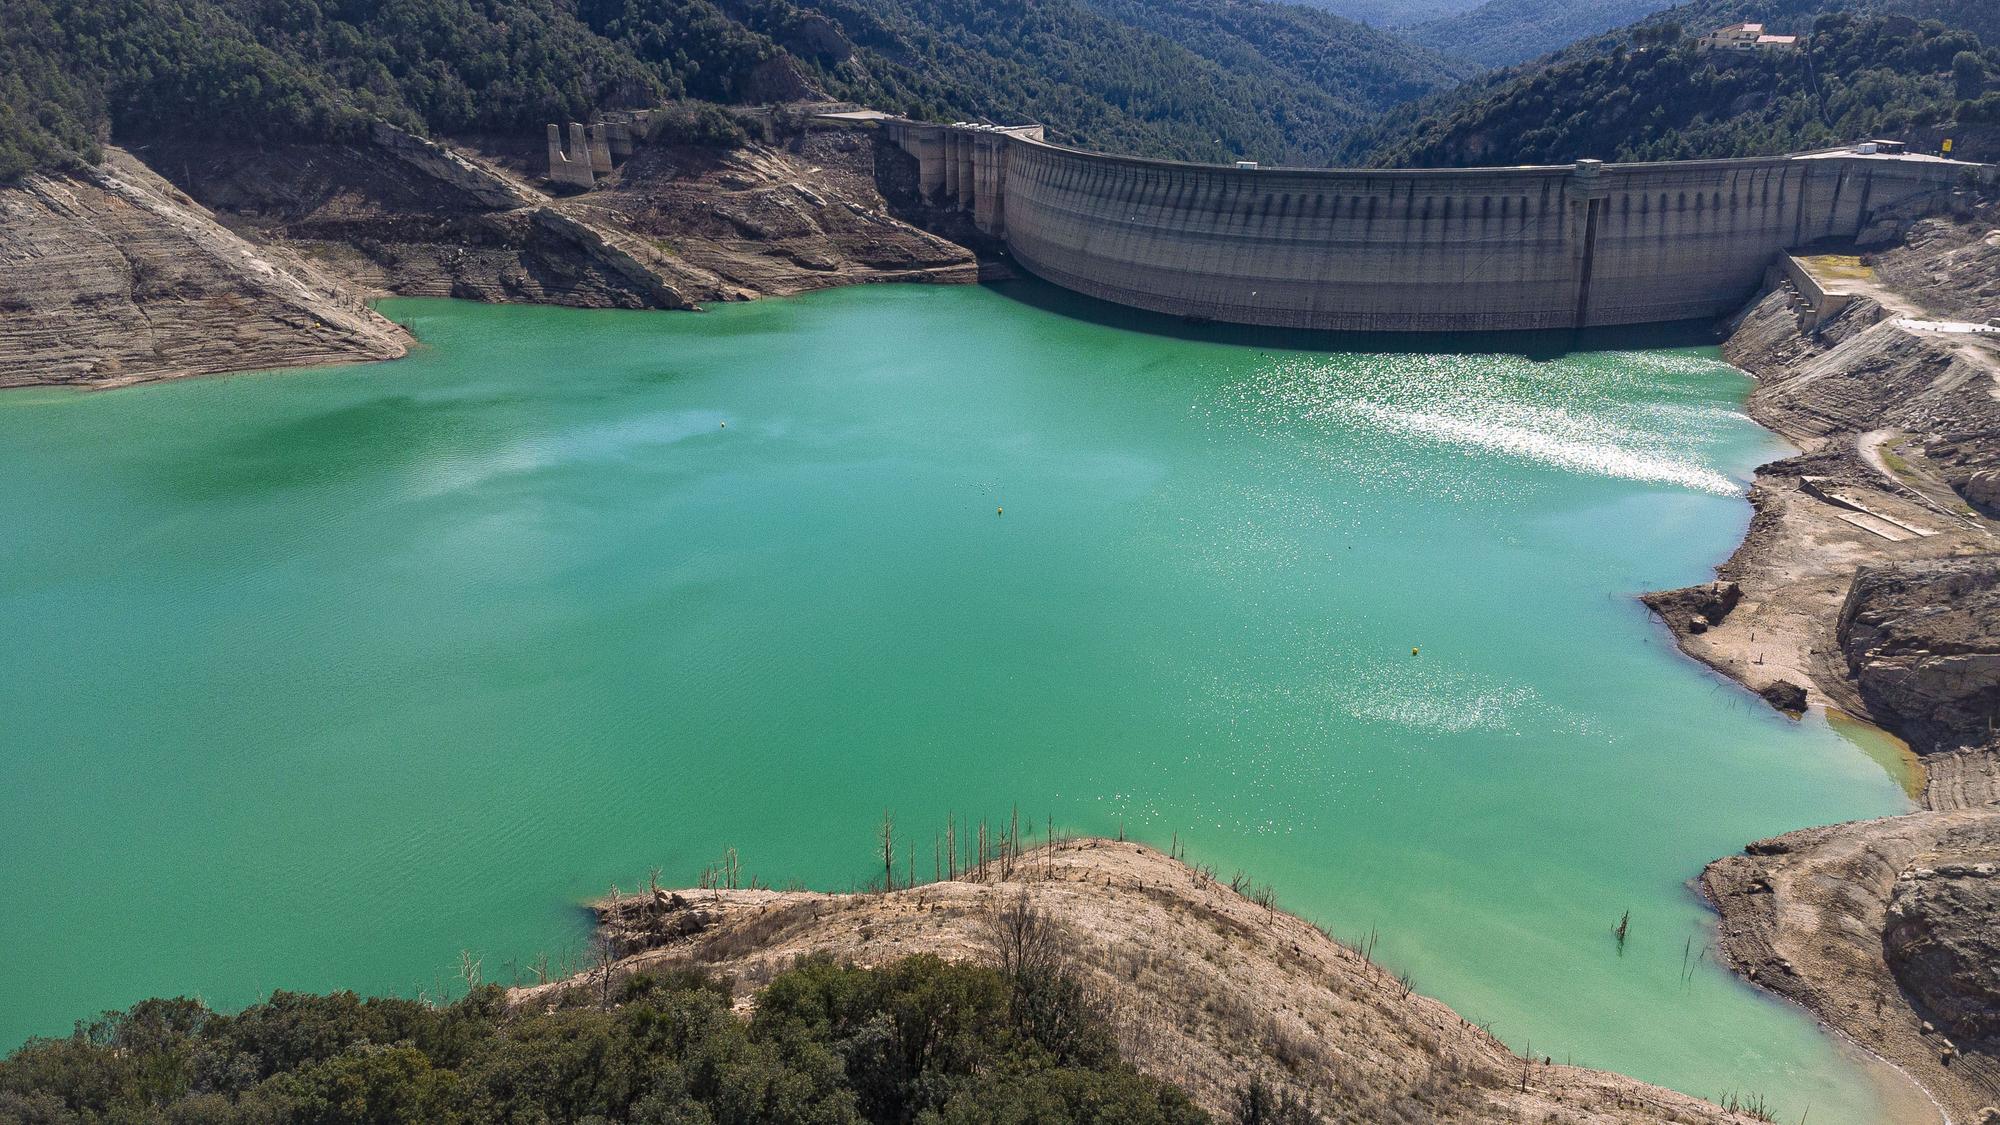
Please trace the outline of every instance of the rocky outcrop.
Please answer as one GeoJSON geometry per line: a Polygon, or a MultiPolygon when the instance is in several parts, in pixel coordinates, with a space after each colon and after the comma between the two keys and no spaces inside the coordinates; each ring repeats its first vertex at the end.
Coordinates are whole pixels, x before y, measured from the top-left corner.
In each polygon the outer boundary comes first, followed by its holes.
{"type": "Polygon", "coordinates": [[[1741,589],[1735,582],[1720,580],[1694,586],[1642,595],[1641,600],[1659,616],[1676,633],[1699,634],[1722,622],[1741,599],[1741,589]]]}
{"type": "MultiPolygon", "coordinates": [[[[1137,844],[1086,839],[1029,851],[951,880],[887,893],[839,894],[762,890],[651,891],[598,904],[602,937],[625,956],[611,974],[691,964],[735,979],[746,1004],[754,1004],[754,990],[803,955],[823,953],[868,966],[922,953],[980,962],[995,957],[997,911],[1025,899],[1064,935],[1062,954],[1088,991],[1109,1010],[1122,1057],[1146,1073],[1180,1086],[1221,1120],[1235,1120],[1240,1090],[1251,1076],[1308,1102],[1324,1120],[1362,1122],[1560,1123],[1564,1125],[1750,1122],[1714,1105],[1613,1074],[1516,1056],[1492,1036],[1311,924],[1232,890],[1209,873],[1137,844]]],[[[514,990],[516,1004],[552,1004],[564,988],[605,984],[597,969],[570,982],[514,990]]]]}
{"type": "Polygon", "coordinates": [[[1924,787],[1921,801],[1928,810],[1946,810],[2000,805],[2000,757],[1989,746],[1951,751],[1935,751],[1923,758],[1924,787]]]}
{"type": "Polygon", "coordinates": [[[1900,244],[1870,255],[1873,270],[1884,284],[1913,297],[1928,308],[1952,318],[1978,320],[2000,315],[2000,230],[1993,229],[1996,216],[1991,212],[1971,218],[1931,217],[1914,223],[1900,244]]]}
{"type": "Polygon", "coordinates": [[[492,210],[503,210],[532,205],[538,201],[531,193],[485,166],[478,164],[428,139],[417,137],[379,120],[371,127],[370,142],[409,165],[422,176],[462,193],[477,206],[492,210]]]}
{"type": "Polygon", "coordinates": [[[1984,469],[1967,472],[1958,489],[1969,503],[1980,509],[1990,517],[2000,517],[2000,470],[1984,469]]]}
{"type": "Polygon", "coordinates": [[[906,158],[865,131],[816,129],[774,145],[750,144],[734,150],[645,146],[594,191],[556,200],[530,187],[533,145],[494,140],[491,151],[450,147],[379,124],[364,143],[260,146],[161,141],[88,177],[38,177],[0,192],[0,386],[48,383],[114,384],[187,374],[394,357],[408,345],[402,331],[364,306],[361,298],[391,294],[634,309],[693,309],[700,304],[874,281],[973,282],[978,274],[971,252],[896,218],[876,182],[877,165],[906,158]]]}
{"type": "Polygon", "coordinates": [[[387,358],[403,355],[409,340],[398,327],[367,309],[345,284],[282,248],[253,244],[222,226],[211,214],[123,152],[113,149],[106,165],[80,176],[30,176],[18,187],[0,188],[0,386],[36,384],[114,385],[195,374],[387,358]]]}
{"type": "Polygon", "coordinates": [[[1837,635],[1847,663],[1871,712],[1894,725],[1926,749],[1982,745],[1993,741],[2000,712],[2000,553],[1979,556],[1863,567],[1857,572],[1840,615],[1837,635]]]}
{"type": "Polygon", "coordinates": [[[695,307],[668,279],[669,271],[665,255],[639,240],[602,227],[595,227],[549,206],[535,209],[532,218],[535,225],[576,249],[579,256],[611,274],[644,299],[648,306],[667,309],[689,309],[695,307]]]}
{"type": "Polygon", "coordinates": [[[685,280],[677,283],[701,302],[788,293],[874,281],[930,281],[968,284],[977,277],[973,255],[964,247],[903,221],[892,211],[879,175],[883,164],[915,163],[868,130],[813,129],[779,144],[749,145],[727,151],[669,146],[643,146],[597,190],[563,201],[564,209],[599,226],[611,226],[656,243],[671,256],[685,280]]]}
{"type": "Polygon", "coordinates": [[[682,893],[653,888],[647,893],[630,896],[618,896],[593,906],[597,929],[597,940],[617,958],[627,958],[657,949],[707,931],[727,918],[727,911],[710,904],[693,902],[682,893]]]}
{"type": "MultiPolygon", "coordinates": [[[[1963,317],[1980,308],[2000,271],[2000,242],[1955,219],[1916,222],[1908,242],[1874,256],[1883,280],[1813,332],[1806,332],[1784,292],[1769,293],[1738,317],[1724,355],[1758,377],[1750,413],[1803,448],[1802,454],[1761,468],[1750,495],[1756,511],[1744,543],[1718,573],[1740,585],[1741,598],[1722,623],[1694,629],[1669,599],[1663,613],[1685,650],[1783,706],[1793,683],[1900,733],[1923,755],[1923,810],[1899,817],[1805,830],[1755,844],[1706,868],[1701,885],[1721,913],[1720,946],[1726,960],[1751,980],[1799,1003],[1914,1079],[1956,1121],[1974,1121],[2000,1100],[2000,1055],[1990,1029],[2000,951],[1991,868],[2000,840],[2000,762],[1988,722],[2000,700],[2000,539],[1972,505],[1986,504],[2000,459],[2000,359],[1972,341],[1902,328],[1901,318],[1963,317]]],[[[1936,1118],[1920,1104],[1911,1119],[1936,1118]]]]}
{"type": "Polygon", "coordinates": [[[1801,338],[1788,305],[1761,305],[1739,328],[1724,349],[1726,357],[1760,377],[1750,405],[1763,421],[1810,448],[1822,439],[1892,428],[1923,436],[1923,451],[1955,484],[1973,472],[2000,467],[2000,405],[1988,391],[1993,379],[1990,357],[1951,338],[1905,331],[1896,324],[1897,312],[1863,296],[1827,324],[1816,339],[1801,338]]]}
{"type": "Polygon", "coordinates": [[[428,143],[386,135],[399,157],[384,160],[385,145],[275,145],[257,149],[211,144],[156,145],[149,155],[193,195],[214,207],[223,219],[263,243],[294,247],[376,295],[432,296],[590,307],[687,309],[696,305],[656,247],[626,240],[616,231],[570,217],[557,202],[516,183],[497,169],[428,143]]]}
{"type": "Polygon", "coordinates": [[[1888,965],[1924,1011],[1946,1034],[1964,1040],[2000,1040],[2000,816],[1951,832],[1939,841],[1935,854],[1949,858],[1926,857],[1900,872],[1889,900],[1883,939],[1888,965]]]}
{"type": "Polygon", "coordinates": [[[1809,706],[1809,696],[1804,686],[1779,678],[1759,689],[1759,695],[1775,709],[1795,717],[1803,714],[1809,706]]]}
{"type": "Polygon", "coordinates": [[[1702,873],[1702,889],[1722,915],[1718,945],[1724,960],[1753,982],[1798,1003],[1914,1079],[1957,1120],[1974,1120],[1981,1107],[2000,1103],[2000,1063],[1991,1034],[2000,951],[2000,879],[1989,874],[2000,855],[2000,806],[1925,813],[1804,830],[1749,845],[1742,854],[1715,861],[1702,873]]]}
{"type": "Polygon", "coordinates": [[[810,130],[781,144],[750,144],[734,149],[645,145],[593,190],[556,199],[525,186],[539,175],[540,149],[518,138],[479,138],[452,149],[396,133],[380,133],[370,145],[242,146],[162,143],[150,156],[185,189],[261,240],[298,247],[376,293],[597,307],[686,309],[702,304],[874,281],[973,281],[976,271],[970,252],[894,218],[875,183],[876,139],[866,132],[810,130]]]}

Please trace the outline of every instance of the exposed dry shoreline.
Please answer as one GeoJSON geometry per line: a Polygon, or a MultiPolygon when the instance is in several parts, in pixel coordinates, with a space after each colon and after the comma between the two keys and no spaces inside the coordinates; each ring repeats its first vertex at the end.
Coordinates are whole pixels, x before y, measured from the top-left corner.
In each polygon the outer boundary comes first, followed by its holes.
{"type": "Polygon", "coordinates": [[[798,891],[708,889],[648,892],[601,902],[595,908],[617,960],[564,981],[513,990],[515,1004],[547,1004],[563,989],[602,989],[607,980],[646,969],[690,965],[735,978],[741,1006],[755,1005],[754,990],[802,956],[821,953],[869,966],[927,952],[958,960],[993,961],[990,917],[1022,894],[1066,929],[1070,960],[1089,991],[1106,1002],[1123,1057],[1146,1073],[1177,1085],[1222,1120],[1233,1119],[1238,1093],[1252,1074],[1308,1100],[1328,1120],[1378,1123],[1442,1121],[1571,1125],[1654,1122],[1747,1123],[1753,1118],[1623,1076],[1517,1056],[1493,1037],[1322,930],[1156,850],[1128,842],[1084,838],[1031,849],[1005,863],[995,860],[951,880],[885,893],[832,894],[798,891]]]}
{"type": "Polygon", "coordinates": [[[867,133],[822,128],[726,150],[668,145],[642,147],[593,191],[577,195],[548,192],[528,172],[533,155],[516,140],[477,137],[451,147],[382,127],[371,138],[342,144],[262,145],[160,141],[131,152],[113,148],[106,165],[87,174],[36,176],[0,191],[0,387],[50,385],[102,388],[191,375],[395,358],[410,346],[409,336],[365,304],[380,296],[436,296],[601,308],[672,309],[874,281],[974,282],[978,271],[971,251],[903,220],[889,197],[914,192],[914,161],[867,133]]]}
{"type": "Polygon", "coordinates": [[[2000,278],[2000,237],[1988,237],[1989,213],[1979,221],[1925,220],[1900,245],[1880,252],[1855,304],[1815,336],[1803,332],[1786,289],[1768,293],[1739,317],[1724,348],[1729,359],[1758,378],[1749,414],[1802,450],[1760,469],[1749,496],[1756,510],[1745,538],[1711,584],[1646,596],[1688,654],[1794,714],[1809,705],[1839,708],[1901,735],[1918,751],[1925,775],[1918,811],[1904,816],[1804,830],[1753,844],[1705,869],[1701,886],[1722,915],[1718,942],[1725,958],[1745,977],[1808,1008],[1825,1025],[1895,1066],[1953,1122],[1984,1121],[2000,1097],[1998,953],[1982,936],[2000,929],[2000,878],[1989,877],[2000,849],[2000,746],[1978,720],[2000,682],[2000,601],[1993,598],[2000,546],[1990,514],[2000,442],[1999,354],[1971,340],[1900,327],[1899,317],[1953,319],[1996,308],[1990,296],[2000,278]]]}
{"type": "Polygon", "coordinates": [[[0,188],[0,386],[66,384],[108,387],[186,375],[395,358],[412,343],[404,330],[372,311],[344,280],[285,248],[242,238],[141,162],[115,149],[105,164],[87,176],[30,176],[20,187],[0,188]]]}

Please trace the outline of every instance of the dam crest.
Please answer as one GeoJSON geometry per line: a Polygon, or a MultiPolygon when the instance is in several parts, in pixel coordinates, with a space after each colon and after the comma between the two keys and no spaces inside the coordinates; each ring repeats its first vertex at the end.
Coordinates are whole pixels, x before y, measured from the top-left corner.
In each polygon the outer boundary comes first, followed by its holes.
{"type": "Polygon", "coordinates": [[[917,162],[919,192],[928,203],[964,211],[1024,269],[1064,288],[1126,306],[1201,320],[1303,329],[1375,332],[1445,332],[1582,328],[1713,318],[1733,311],[1753,295],[1782,253],[1824,240],[1856,238],[1878,224],[1944,209],[1961,187],[1994,180],[1995,168],[1932,157],[1845,150],[1743,159],[1618,164],[1587,160],[1561,166],[1404,170],[1231,167],[1112,155],[1051,144],[1040,126],[940,125],[869,113],[827,115],[852,125],[879,129],[917,162]]]}

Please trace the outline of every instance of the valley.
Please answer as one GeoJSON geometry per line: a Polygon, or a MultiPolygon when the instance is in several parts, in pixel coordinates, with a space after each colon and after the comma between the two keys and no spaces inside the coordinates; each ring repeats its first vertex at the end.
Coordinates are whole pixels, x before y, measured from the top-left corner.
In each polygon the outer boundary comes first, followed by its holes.
{"type": "Polygon", "coordinates": [[[0,11],[0,447],[1,607],[19,656],[0,694],[0,942],[31,966],[1,1002],[0,1121],[993,1120],[1987,1123],[2000,1099],[1998,547],[2000,34],[1986,6],[1949,0],[1268,4],[1250,0],[1074,0],[973,10],[921,0],[377,0],[285,11],[241,0],[23,0],[0,11]],[[1740,20],[1795,38],[1724,51],[1701,37],[1740,20]],[[998,1029],[974,1046],[932,1001],[998,1029]],[[129,883],[111,916],[92,906],[107,872],[129,883]],[[926,1055],[912,1011],[960,1046],[926,1055]]]}

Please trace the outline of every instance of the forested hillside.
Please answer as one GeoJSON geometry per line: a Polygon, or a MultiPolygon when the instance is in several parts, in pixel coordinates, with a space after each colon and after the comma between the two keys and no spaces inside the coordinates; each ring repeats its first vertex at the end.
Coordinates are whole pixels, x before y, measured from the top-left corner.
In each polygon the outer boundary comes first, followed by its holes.
{"type": "Polygon", "coordinates": [[[1904,15],[1974,32],[1987,42],[2000,41],[2000,4],[1990,0],[1691,0],[1674,6],[1666,0],[1488,0],[1474,9],[1398,24],[1408,38],[1452,56],[1490,67],[1509,67],[1572,47],[1593,53],[1609,49],[1609,42],[1594,42],[1604,34],[1620,40],[1633,25],[1677,25],[1691,36],[1739,21],[1764,22],[1773,32],[1804,32],[1822,15],[1847,12],[1859,15],[1904,15]]]}
{"type": "Polygon", "coordinates": [[[833,20],[858,51],[836,67],[817,62],[813,74],[831,95],[932,117],[1044,122],[1052,138],[1122,152],[1216,161],[1244,156],[1294,163],[1327,163],[1347,135],[1390,106],[1453,85],[1472,70],[1383,33],[1310,9],[1255,0],[1026,0],[977,8],[953,0],[815,0],[815,11],[833,20]]]}
{"type": "Polygon", "coordinates": [[[1984,121],[2000,114],[1994,78],[2000,75],[2000,52],[1969,32],[1903,18],[1840,14],[1822,16],[1812,24],[1809,50],[1741,58],[1700,53],[1677,25],[1652,23],[1598,50],[1573,48],[1545,67],[1503,72],[1446,97],[1398,110],[1358,141],[1353,155],[1375,165],[1428,167],[1472,164],[1561,163],[1588,156],[1617,161],[1744,156],[1798,150],[1949,120],[1984,121]]]}
{"type": "Polygon", "coordinates": [[[1846,12],[1858,15],[1902,15],[1923,20],[1935,20],[1951,28],[1973,31],[1987,42],[2000,41],[2000,4],[1989,0],[1690,0],[1663,10],[1643,23],[1655,25],[1673,23],[1694,35],[1738,21],[1764,22],[1773,32],[1806,32],[1820,16],[1846,12]]]}
{"type": "Polygon", "coordinates": [[[1350,131],[1392,103],[1447,87],[1467,71],[1428,51],[1319,11],[1247,0],[1026,0],[978,6],[941,0],[349,0],[319,5],[273,0],[12,0],[0,8],[0,180],[67,159],[90,158],[95,137],[230,132],[247,139],[321,139],[349,135],[375,116],[432,132],[523,131],[606,107],[641,105],[679,96],[734,104],[827,95],[926,117],[1044,121],[1058,138],[1122,151],[1203,159],[1252,154],[1267,160],[1324,161],[1350,131]]]}

